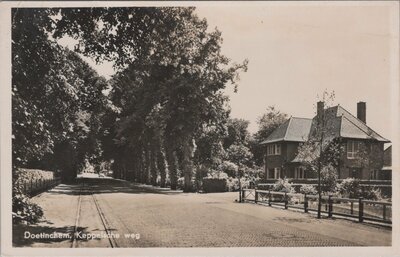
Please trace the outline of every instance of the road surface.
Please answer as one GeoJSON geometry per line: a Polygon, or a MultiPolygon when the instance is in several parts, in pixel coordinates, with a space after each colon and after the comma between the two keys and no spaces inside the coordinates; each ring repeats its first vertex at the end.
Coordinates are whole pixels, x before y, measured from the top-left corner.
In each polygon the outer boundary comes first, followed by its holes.
{"type": "Polygon", "coordinates": [[[85,178],[72,185],[62,184],[32,199],[44,208],[45,219],[37,225],[15,225],[13,232],[13,244],[17,247],[174,247],[264,247],[343,246],[384,246],[391,245],[391,228],[340,219],[316,219],[314,215],[271,207],[235,202],[239,193],[220,193],[208,194],[186,193],[105,178],[85,178]]]}

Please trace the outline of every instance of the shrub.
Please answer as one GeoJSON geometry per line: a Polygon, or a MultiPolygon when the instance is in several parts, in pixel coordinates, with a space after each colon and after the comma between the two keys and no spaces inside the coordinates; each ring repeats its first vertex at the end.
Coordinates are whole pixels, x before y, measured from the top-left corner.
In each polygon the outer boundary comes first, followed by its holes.
{"type": "Polygon", "coordinates": [[[317,194],[317,190],[316,190],[315,186],[309,184],[305,184],[300,187],[300,193],[307,194],[317,194]]]}
{"type": "Polygon", "coordinates": [[[179,189],[183,189],[184,187],[184,177],[180,177],[179,179],[178,177],[177,184],[177,188],[179,189]]]}
{"type": "Polygon", "coordinates": [[[202,187],[203,185],[203,191],[208,193],[215,192],[225,192],[226,190],[226,179],[210,178],[203,178],[203,182],[202,187]]]}
{"type": "Polygon", "coordinates": [[[12,194],[13,194],[12,203],[12,213],[13,223],[19,223],[24,221],[29,224],[37,223],[39,219],[43,217],[43,211],[41,207],[36,204],[31,202],[28,196],[27,196],[22,192],[20,184],[13,183],[12,194]]]}
{"type": "Polygon", "coordinates": [[[272,190],[274,191],[281,192],[294,193],[295,191],[291,184],[287,178],[283,178],[285,179],[279,179],[273,186],[272,190]]]}
{"type": "Polygon", "coordinates": [[[339,192],[343,197],[356,198],[360,197],[362,193],[359,180],[354,178],[346,178],[348,179],[344,179],[337,187],[339,192]]]}
{"type": "Polygon", "coordinates": [[[361,193],[361,197],[362,197],[369,200],[382,200],[383,198],[381,191],[379,188],[371,187],[362,187],[361,193]]]}
{"type": "Polygon", "coordinates": [[[208,174],[207,178],[212,178],[223,179],[227,179],[229,176],[225,173],[221,171],[215,170],[210,170],[209,174],[208,174]]]}
{"type": "Polygon", "coordinates": [[[333,166],[329,165],[324,167],[323,167],[321,171],[321,191],[326,192],[336,192],[337,190],[337,182],[338,176],[336,170],[333,166]]]}
{"type": "Polygon", "coordinates": [[[21,168],[13,171],[14,175],[14,183],[22,183],[26,182],[26,183],[32,180],[34,180],[33,181],[42,179],[42,180],[55,178],[57,174],[55,172],[51,171],[47,171],[35,169],[23,169],[21,168]]]}
{"type": "Polygon", "coordinates": [[[219,169],[223,172],[227,174],[230,177],[236,177],[237,173],[238,167],[237,165],[229,161],[224,161],[219,165],[219,169]]]}
{"type": "MultiPolygon", "coordinates": [[[[240,187],[239,186],[239,180],[238,178],[234,178],[230,177],[226,180],[227,182],[227,191],[231,192],[236,191],[238,191],[240,187]]],[[[242,188],[248,188],[250,184],[250,182],[249,180],[245,178],[241,178],[241,180],[240,180],[242,188]]]]}

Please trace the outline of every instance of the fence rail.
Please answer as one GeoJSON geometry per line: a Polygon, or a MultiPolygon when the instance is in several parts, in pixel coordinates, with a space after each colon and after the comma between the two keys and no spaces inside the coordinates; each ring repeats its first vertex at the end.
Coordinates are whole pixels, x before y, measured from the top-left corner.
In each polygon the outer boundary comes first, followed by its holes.
{"type": "MultiPolygon", "coordinates": [[[[343,198],[331,196],[321,196],[321,213],[325,214],[329,217],[338,216],[354,218],[358,219],[359,222],[366,220],[383,223],[392,224],[392,203],[379,201],[366,200],[362,198],[355,199],[349,198],[343,198]]],[[[318,212],[318,195],[299,194],[295,193],[276,192],[268,190],[246,189],[242,189],[241,194],[241,198],[243,202],[245,201],[263,204],[279,206],[285,208],[301,209],[305,212],[313,211],[318,212]]]]}
{"type": "Polygon", "coordinates": [[[33,196],[40,193],[50,189],[61,183],[61,178],[56,177],[58,178],[46,179],[33,179],[25,181],[20,181],[16,183],[20,186],[20,187],[23,193],[29,195],[29,196],[33,196]]]}

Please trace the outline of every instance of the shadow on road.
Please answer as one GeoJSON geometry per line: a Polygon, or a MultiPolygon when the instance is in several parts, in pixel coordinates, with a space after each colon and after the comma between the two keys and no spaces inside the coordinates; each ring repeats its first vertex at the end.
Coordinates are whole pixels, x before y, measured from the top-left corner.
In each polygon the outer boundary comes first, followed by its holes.
{"type": "Polygon", "coordinates": [[[50,194],[82,195],[96,193],[94,194],[111,193],[120,193],[143,194],[157,194],[176,195],[178,194],[184,195],[188,194],[178,190],[174,191],[167,188],[161,188],[148,185],[138,184],[131,184],[130,182],[126,181],[107,178],[77,178],[74,182],[67,184],[61,184],[56,187],[47,193],[50,194]]]}

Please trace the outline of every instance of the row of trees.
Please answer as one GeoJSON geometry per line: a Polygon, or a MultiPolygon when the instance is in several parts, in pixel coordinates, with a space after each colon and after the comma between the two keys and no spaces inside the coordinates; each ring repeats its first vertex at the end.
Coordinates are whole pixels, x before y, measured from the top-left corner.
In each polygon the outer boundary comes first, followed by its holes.
{"type": "Polygon", "coordinates": [[[232,163],[239,169],[254,168],[262,163],[262,155],[257,143],[287,117],[271,107],[260,120],[260,131],[252,138],[247,130],[248,121],[230,118],[229,99],[224,93],[225,86],[231,85],[237,89],[240,72],[247,71],[247,61],[233,63],[221,53],[222,33],[217,30],[209,30],[206,20],[198,18],[194,8],[121,8],[13,9],[12,37],[13,145],[13,166],[63,171],[66,178],[75,176],[77,171],[90,163],[98,167],[103,162],[112,162],[112,168],[117,176],[131,180],[176,188],[179,178],[183,176],[183,187],[185,191],[192,191],[198,180],[232,163]],[[113,62],[116,73],[109,81],[99,76],[79,55],[89,56],[98,62],[105,60],[113,62]],[[73,38],[77,43],[72,51],[59,45],[57,40],[66,36],[73,38]]]}
{"type": "Polygon", "coordinates": [[[231,176],[236,176],[232,169],[241,172],[250,169],[256,170],[262,163],[262,151],[257,144],[285,120],[286,116],[272,107],[259,120],[260,130],[252,137],[248,131],[248,121],[230,118],[229,99],[224,93],[225,86],[231,85],[237,89],[239,73],[247,70],[247,60],[239,64],[233,63],[221,53],[222,36],[218,30],[210,31],[205,20],[196,16],[194,8],[71,8],[67,9],[13,9],[12,45],[13,63],[13,168],[22,167],[61,170],[67,179],[74,177],[79,170],[91,165],[98,166],[110,161],[116,176],[135,181],[177,188],[179,178],[183,177],[185,191],[192,191],[203,177],[225,171],[231,176]],[[99,62],[105,60],[113,62],[117,73],[108,81],[101,77],[80,58],[79,54],[90,57],[99,62]],[[77,42],[73,51],[60,46],[57,40],[66,36],[71,37],[77,42]]]}

